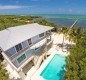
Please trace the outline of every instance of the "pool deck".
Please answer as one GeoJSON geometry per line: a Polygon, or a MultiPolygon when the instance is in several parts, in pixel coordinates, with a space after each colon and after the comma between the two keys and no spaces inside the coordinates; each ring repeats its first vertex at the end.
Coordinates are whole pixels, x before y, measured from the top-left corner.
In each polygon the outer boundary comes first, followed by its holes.
{"type": "MultiPolygon", "coordinates": [[[[57,44],[62,43],[63,39],[62,41],[63,34],[59,35],[57,34],[53,34],[52,36],[54,39],[52,48],[49,50],[47,54],[51,54],[50,55],[47,59],[45,59],[43,63],[40,67],[33,75],[31,78],[31,80],[46,80],[41,76],[40,75],[41,73],[44,69],[54,56],[56,54],[60,54],[64,56],[68,56],[69,54],[69,52],[61,50],[63,49],[58,47],[58,50],[57,48],[57,44]]],[[[69,43],[67,39],[65,42],[70,44],[70,41],[69,43]]]]}
{"type": "Polygon", "coordinates": [[[48,58],[44,60],[43,64],[40,66],[40,68],[36,71],[36,73],[32,76],[31,80],[45,80],[42,76],[40,76],[41,73],[47,65],[51,60],[54,57],[55,54],[59,54],[64,56],[68,56],[66,54],[64,55],[64,53],[62,53],[61,51],[57,51],[57,50],[55,50],[55,48],[51,48],[51,50],[49,52],[52,52],[52,54],[48,58]],[[54,51],[52,52],[52,50],[54,51]],[[54,50],[53,50],[54,49],[54,50]]]}
{"type": "MultiPolygon", "coordinates": [[[[63,52],[62,48],[58,47],[57,44],[62,44],[63,40],[63,34],[58,35],[57,33],[53,33],[52,36],[52,37],[54,41],[53,40],[53,45],[51,49],[46,53],[51,55],[46,59],[44,61],[40,67],[41,68],[35,69],[37,68],[33,66],[28,72],[26,78],[23,80],[46,80],[41,76],[40,75],[41,73],[47,65],[51,60],[55,54],[62,54],[64,56],[68,56],[69,54],[70,53],[65,50],[63,52]]],[[[14,76],[12,77],[18,77],[15,75],[19,75],[13,71],[11,71],[11,68],[10,71],[11,72],[13,73],[9,75],[11,76],[10,77],[14,76]]],[[[65,43],[70,44],[72,44],[67,40],[65,40],[65,43]]],[[[9,66],[7,66],[8,71],[9,70],[9,66]]]]}
{"type": "Polygon", "coordinates": [[[32,77],[31,80],[46,80],[44,79],[40,76],[41,73],[50,61],[53,57],[55,54],[51,54],[48,58],[44,60],[43,64],[41,66],[37,71],[32,77]]]}

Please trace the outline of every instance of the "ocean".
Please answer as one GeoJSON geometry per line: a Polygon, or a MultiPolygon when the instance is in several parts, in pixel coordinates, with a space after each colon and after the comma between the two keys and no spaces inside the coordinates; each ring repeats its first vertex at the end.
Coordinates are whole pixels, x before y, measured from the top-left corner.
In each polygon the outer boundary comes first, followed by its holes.
{"type": "Polygon", "coordinates": [[[59,27],[65,26],[69,27],[76,21],[74,20],[78,20],[76,24],[74,25],[77,27],[82,27],[86,28],[86,15],[78,15],[64,14],[36,14],[34,15],[38,15],[43,17],[49,21],[53,22],[54,23],[59,27]]]}

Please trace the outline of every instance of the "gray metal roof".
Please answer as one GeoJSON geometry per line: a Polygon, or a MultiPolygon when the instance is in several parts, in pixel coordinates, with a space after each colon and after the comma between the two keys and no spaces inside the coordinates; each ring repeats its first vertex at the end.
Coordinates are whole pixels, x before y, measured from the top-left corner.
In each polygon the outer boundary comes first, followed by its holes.
{"type": "Polygon", "coordinates": [[[14,46],[26,40],[35,36],[39,34],[47,31],[52,29],[52,27],[40,25],[36,23],[32,23],[34,24],[28,24],[14,27],[8,28],[4,30],[0,31],[0,47],[5,51],[14,46]]]}

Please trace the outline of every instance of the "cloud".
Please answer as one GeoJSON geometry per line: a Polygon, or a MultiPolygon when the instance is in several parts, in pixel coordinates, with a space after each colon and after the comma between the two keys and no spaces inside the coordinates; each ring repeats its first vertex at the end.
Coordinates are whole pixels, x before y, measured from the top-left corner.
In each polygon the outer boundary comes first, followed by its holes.
{"type": "Polygon", "coordinates": [[[0,10],[10,9],[14,9],[27,8],[31,8],[33,6],[24,6],[12,5],[0,5],[0,10]]]}

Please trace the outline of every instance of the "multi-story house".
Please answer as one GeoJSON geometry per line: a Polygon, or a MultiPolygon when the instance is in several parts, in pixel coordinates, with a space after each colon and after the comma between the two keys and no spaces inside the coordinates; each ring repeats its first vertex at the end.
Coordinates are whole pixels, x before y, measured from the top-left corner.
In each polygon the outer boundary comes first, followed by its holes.
{"type": "Polygon", "coordinates": [[[12,68],[14,70],[21,76],[19,77],[22,77],[21,74],[24,76],[28,75],[27,74],[27,70],[28,72],[32,67],[33,66],[37,67],[38,68],[39,68],[44,59],[47,57],[47,52],[46,52],[51,46],[52,42],[51,33],[51,29],[53,29],[52,27],[40,25],[36,23],[32,23],[34,24],[29,24],[18,26],[8,28],[4,30],[0,31],[0,51],[2,54],[5,60],[12,68]],[[42,56],[42,60],[41,58],[39,65],[37,62],[40,57],[41,56],[42,56]]]}

